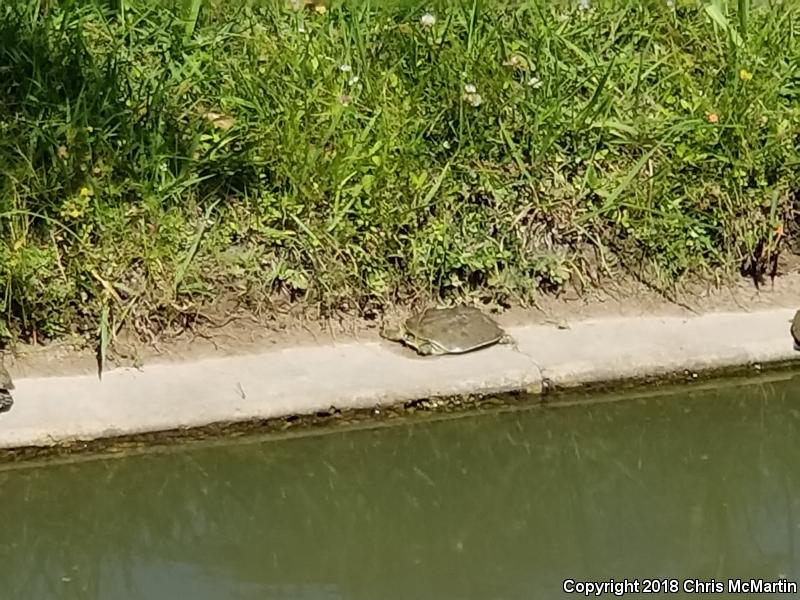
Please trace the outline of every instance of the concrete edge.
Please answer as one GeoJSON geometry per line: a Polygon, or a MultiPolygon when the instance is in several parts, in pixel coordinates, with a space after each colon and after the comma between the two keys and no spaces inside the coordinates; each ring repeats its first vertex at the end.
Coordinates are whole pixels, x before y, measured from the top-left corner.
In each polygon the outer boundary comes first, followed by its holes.
{"type": "Polygon", "coordinates": [[[519,391],[541,393],[543,386],[572,387],[658,377],[675,373],[730,369],[755,364],[784,363],[798,359],[789,331],[793,309],[772,309],[748,313],[711,313],[693,317],[656,316],[595,319],[573,323],[567,330],[548,325],[532,325],[510,328],[518,347],[498,346],[465,355],[423,358],[388,342],[350,343],[290,348],[232,357],[210,358],[188,363],[152,363],[140,370],[118,369],[105,374],[102,383],[93,375],[17,379],[12,411],[0,414],[0,448],[46,447],[76,441],[86,441],[157,432],[312,414],[331,409],[366,409],[424,398],[519,391]]]}

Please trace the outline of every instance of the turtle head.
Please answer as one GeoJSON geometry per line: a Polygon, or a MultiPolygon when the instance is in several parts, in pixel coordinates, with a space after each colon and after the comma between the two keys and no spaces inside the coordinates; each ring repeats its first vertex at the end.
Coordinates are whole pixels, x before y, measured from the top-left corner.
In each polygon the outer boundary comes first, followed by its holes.
{"type": "Polygon", "coordinates": [[[381,331],[381,336],[386,339],[392,341],[399,342],[404,340],[406,331],[404,327],[400,325],[396,324],[390,324],[385,326],[381,331]]]}

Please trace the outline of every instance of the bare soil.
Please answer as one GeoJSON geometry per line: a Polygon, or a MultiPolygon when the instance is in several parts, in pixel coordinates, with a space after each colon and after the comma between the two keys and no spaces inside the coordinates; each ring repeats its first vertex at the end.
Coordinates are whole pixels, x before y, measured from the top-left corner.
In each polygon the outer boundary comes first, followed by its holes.
{"type": "MultiPolygon", "coordinates": [[[[377,341],[382,321],[343,314],[334,318],[320,318],[313,310],[294,307],[290,310],[259,316],[244,311],[230,312],[207,310],[207,321],[179,334],[165,335],[154,341],[144,342],[128,332],[120,332],[109,351],[107,369],[123,366],[139,366],[154,362],[188,361],[211,356],[223,356],[300,346],[360,341],[377,341]]],[[[752,311],[781,307],[800,307],[800,271],[789,272],[757,288],[751,280],[743,279],[717,287],[707,282],[687,285],[673,294],[660,293],[645,285],[629,280],[604,283],[602,289],[584,290],[568,290],[558,295],[544,295],[532,306],[514,306],[497,313],[496,318],[504,326],[542,323],[565,326],[574,321],[619,316],[648,316],[657,315],[690,316],[707,312],[752,311]]],[[[49,376],[98,373],[98,363],[94,349],[86,347],[86,340],[65,340],[47,345],[18,344],[4,358],[14,377],[49,376]]],[[[395,320],[408,313],[409,308],[397,307],[384,314],[383,319],[395,320]]]]}

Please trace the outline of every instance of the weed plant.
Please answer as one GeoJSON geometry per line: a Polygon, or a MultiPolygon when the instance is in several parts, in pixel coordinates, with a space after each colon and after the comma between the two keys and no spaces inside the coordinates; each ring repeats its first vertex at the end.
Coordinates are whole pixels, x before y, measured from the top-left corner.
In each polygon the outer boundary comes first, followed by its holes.
{"type": "Polygon", "coordinates": [[[691,273],[725,274],[776,251],[781,240],[793,240],[800,130],[800,3],[776,0],[758,4],[642,1],[465,0],[420,2],[353,0],[314,7],[242,0],[177,3],[152,0],[79,1],[3,0],[0,10],[0,309],[3,336],[54,338],[69,332],[109,335],[125,320],[153,333],[222,298],[255,307],[280,295],[290,302],[371,311],[419,296],[525,302],[574,278],[587,282],[610,263],[628,270],[644,268],[661,282],[677,281],[691,273]]]}

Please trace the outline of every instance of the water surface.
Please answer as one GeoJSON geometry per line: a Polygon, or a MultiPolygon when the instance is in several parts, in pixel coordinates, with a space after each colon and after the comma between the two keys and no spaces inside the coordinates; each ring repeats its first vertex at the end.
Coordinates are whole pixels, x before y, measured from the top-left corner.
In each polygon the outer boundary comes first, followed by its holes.
{"type": "Polygon", "coordinates": [[[126,600],[329,599],[531,599],[560,597],[564,578],[599,580],[631,578],[800,578],[800,383],[793,381],[695,391],[602,404],[492,413],[452,420],[300,438],[178,449],[163,453],[0,471],[0,599],[5,600],[94,599],[126,600]]]}

